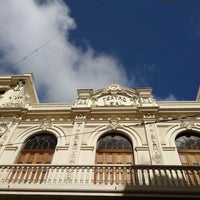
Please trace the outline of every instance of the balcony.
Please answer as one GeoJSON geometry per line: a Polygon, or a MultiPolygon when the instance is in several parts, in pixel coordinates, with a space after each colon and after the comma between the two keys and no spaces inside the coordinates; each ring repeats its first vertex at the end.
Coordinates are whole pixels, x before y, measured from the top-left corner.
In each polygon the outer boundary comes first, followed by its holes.
{"type": "Polygon", "coordinates": [[[200,197],[200,166],[171,166],[135,165],[136,166],[126,165],[49,165],[24,165],[16,164],[14,165],[0,165],[0,195],[17,194],[52,195],[99,196],[136,196],[147,195],[154,196],[158,194],[164,197],[169,197],[170,194],[173,197],[193,197],[200,197]]]}

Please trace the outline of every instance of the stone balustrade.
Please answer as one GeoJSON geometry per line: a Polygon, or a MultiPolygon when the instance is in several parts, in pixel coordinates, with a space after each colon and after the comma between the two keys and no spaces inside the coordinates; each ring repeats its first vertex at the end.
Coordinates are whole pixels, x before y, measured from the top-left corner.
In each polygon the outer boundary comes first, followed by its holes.
{"type": "Polygon", "coordinates": [[[137,165],[133,166],[129,165],[31,165],[15,164],[13,165],[0,165],[0,184],[21,184],[19,185],[27,184],[31,185],[38,184],[45,184],[52,185],[50,184],[79,185],[121,185],[144,186],[153,186],[184,187],[189,187],[193,186],[195,187],[200,186],[200,166],[169,166],[141,165],[137,165]]]}

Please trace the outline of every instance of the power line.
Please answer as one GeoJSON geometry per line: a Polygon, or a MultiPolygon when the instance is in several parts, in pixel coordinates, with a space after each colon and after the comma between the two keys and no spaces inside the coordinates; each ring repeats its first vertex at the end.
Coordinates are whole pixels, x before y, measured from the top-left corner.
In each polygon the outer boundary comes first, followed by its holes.
{"type": "Polygon", "coordinates": [[[104,0],[101,2],[93,8],[86,13],[79,17],[77,20],[78,23],[94,12],[96,10],[102,6],[110,0],[104,0]]]}
{"type": "MultiPolygon", "coordinates": [[[[61,35],[69,28],[70,28],[70,26],[64,29],[54,36],[45,42],[40,46],[25,56],[14,64],[13,65],[14,67],[21,63],[28,58],[34,54],[48,44],[53,40],[60,36],[61,35]]],[[[87,17],[90,15],[99,8],[103,6],[105,3],[109,1],[110,0],[104,0],[102,1],[93,8],[78,18],[76,21],[78,23],[82,21],[87,17]]]]}

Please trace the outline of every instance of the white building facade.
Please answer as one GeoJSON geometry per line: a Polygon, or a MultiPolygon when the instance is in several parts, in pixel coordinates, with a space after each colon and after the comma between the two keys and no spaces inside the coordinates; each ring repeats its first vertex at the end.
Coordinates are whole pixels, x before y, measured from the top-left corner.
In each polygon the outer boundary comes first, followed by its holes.
{"type": "Polygon", "coordinates": [[[5,199],[20,199],[24,198],[35,199],[43,198],[54,199],[81,199],[85,198],[98,199],[107,199],[114,198],[125,199],[134,198],[138,199],[159,198],[200,198],[200,96],[199,92],[195,101],[158,101],[154,99],[151,88],[144,88],[130,89],[114,84],[102,89],[95,91],[91,89],[78,89],[78,99],[71,104],[39,103],[32,74],[23,74],[10,76],[0,76],[0,181],[0,198],[5,199]]]}

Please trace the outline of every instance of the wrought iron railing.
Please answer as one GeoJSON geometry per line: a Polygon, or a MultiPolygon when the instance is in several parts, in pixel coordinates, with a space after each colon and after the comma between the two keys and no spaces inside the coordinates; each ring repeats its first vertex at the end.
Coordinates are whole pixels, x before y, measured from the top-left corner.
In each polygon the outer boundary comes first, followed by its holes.
{"type": "Polygon", "coordinates": [[[0,184],[67,184],[74,185],[72,184],[97,185],[121,185],[144,186],[158,186],[185,187],[200,187],[200,166],[174,166],[170,165],[166,166],[143,165],[137,165],[133,166],[129,165],[28,165],[16,164],[14,165],[0,165],[0,184]]]}

